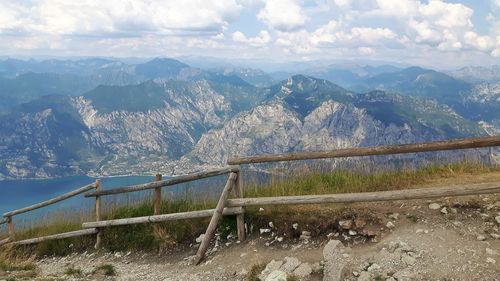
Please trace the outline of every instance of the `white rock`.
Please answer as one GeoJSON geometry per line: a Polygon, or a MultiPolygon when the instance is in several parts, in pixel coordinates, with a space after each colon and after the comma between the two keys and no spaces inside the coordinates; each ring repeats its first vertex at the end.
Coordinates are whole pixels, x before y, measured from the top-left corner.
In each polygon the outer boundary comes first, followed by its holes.
{"type": "Polygon", "coordinates": [[[495,219],[498,225],[499,224],[500,226],[500,216],[496,216],[495,219]]]}
{"type": "Polygon", "coordinates": [[[265,210],[263,208],[259,208],[259,212],[263,212],[265,210]]]}
{"type": "Polygon", "coordinates": [[[311,266],[307,263],[302,263],[301,265],[296,268],[293,272],[293,276],[294,275],[299,278],[304,278],[310,275],[313,271],[311,266]]]}
{"type": "Polygon", "coordinates": [[[399,218],[399,213],[392,213],[388,215],[388,218],[394,220],[398,220],[399,218]]]}
{"type": "Polygon", "coordinates": [[[293,257],[286,257],[285,256],[283,265],[281,266],[279,270],[289,273],[293,272],[301,263],[297,258],[293,257]]]}
{"type": "Polygon", "coordinates": [[[357,232],[354,230],[349,230],[349,235],[353,236],[357,235],[357,232]]]}
{"type": "Polygon", "coordinates": [[[274,228],[274,226],[273,222],[269,222],[268,224],[270,228],[274,228]]]}
{"type": "Polygon", "coordinates": [[[395,224],[393,222],[389,221],[388,223],[387,221],[386,227],[391,229],[395,227],[395,224]]]}
{"type": "Polygon", "coordinates": [[[293,229],[296,230],[298,229],[298,223],[293,223],[295,224],[292,224],[293,229]]]}
{"type": "Polygon", "coordinates": [[[428,205],[429,209],[433,210],[437,210],[441,208],[441,205],[437,203],[432,203],[428,205]]]}
{"type": "Polygon", "coordinates": [[[401,257],[401,261],[403,261],[406,265],[410,266],[415,264],[416,263],[416,259],[413,257],[408,255],[404,255],[401,257]]]}
{"type": "Polygon", "coordinates": [[[424,230],[422,229],[417,229],[415,233],[418,234],[420,234],[424,232],[424,230]]]}
{"type": "Polygon", "coordinates": [[[487,239],[486,238],[484,235],[477,235],[476,239],[479,241],[483,241],[487,239]]]}
{"type": "Polygon", "coordinates": [[[259,230],[261,235],[265,233],[270,233],[271,231],[271,229],[266,228],[262,228],[259,230]]]}
{"type": "Polygon", "coordinates": [[[362,271],[357,279],[359,281],[370,281],[372,280],[371,275],[369,272],[363,271],[363,273],[362,271]]]}
{"type": "Polygon", "coordinates": [[[286,281],[287,279],[287,275],[285,272],[277,270],[276,270],[272,272],[265,278],[265,281],[286,281]]]}
{"type": "Polygon", "coordinates": [[[369,272],[375,271],[381,268],[378,264],[374,263],[370,265],[367,270],[369,272]]]}
{"type": "Polygon", "coordinates": [[[201,243],[203,240],[205,236],[205,234],[201,234],[198,238],[195,239],[196,243],[201,243]]]}
{"type": "Polygon", "coordinates": [[[339,226],[342,227],[342,228],[348,230],[346,229],[351,229],[352,227],[353,221],[351,220],[340,220],[339,222],[339,226]]]}
{"type": "Polygon", "coordinates": [[[492,249],[488,248],[486,248],[486,253],[489,255],[497,255],[498,253],[498,252],[492,249]]]}
{"type": "Polygon", "coordinates": [[[486,261],[488,263],[495,264],[496,262],[496,260],[490,257],[488,257],[486,261]]]}
{"type": "Polygon", "coordinates": [[[444,207],[439,211],[444,214],[448,214],[448,212],[446,207],[444,207]]]}
{"type": "Polygon", "coordinates": [[[340,240],[330,240],[325,246],[323,250],[323,257],[325,261],[333,260],[335,257],[336,252],[339,252],[339,249],[343,247],[343,246],[340,240]]]}
{"type": "Polygon", "coordinates": [[[269,276],[271,272],[278,271],[281,266],[282,266],[283,262],[284,261],[277,261],[273,260],[267,264],[265,269],[263,270],[259,276],[258,276],[260,280],[267,280],[268,274],[269,276]]]}

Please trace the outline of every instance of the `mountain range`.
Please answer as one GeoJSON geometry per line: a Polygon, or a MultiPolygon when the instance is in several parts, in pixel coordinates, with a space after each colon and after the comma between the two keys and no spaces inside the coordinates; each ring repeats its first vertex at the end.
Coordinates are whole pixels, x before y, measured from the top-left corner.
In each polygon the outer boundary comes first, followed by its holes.
{"type": "Polygon", "coordinates": [[[84,174],[91,175],[106,175],[148,173],[179,174],[208,167],[221,166],[231,156],[404,143],[498,134],[500,127],[500,84],[494,73],[481,81],[474,68],[447,73],[416,67],[337,65],[305,70],[304,74],[268,73],[257,69],[230,67],[200,69],[170,58],[159,58],[134,64],[105,59],[27,61],[8,59],[0,63],[0,178],[42,178],[84,174]]]}

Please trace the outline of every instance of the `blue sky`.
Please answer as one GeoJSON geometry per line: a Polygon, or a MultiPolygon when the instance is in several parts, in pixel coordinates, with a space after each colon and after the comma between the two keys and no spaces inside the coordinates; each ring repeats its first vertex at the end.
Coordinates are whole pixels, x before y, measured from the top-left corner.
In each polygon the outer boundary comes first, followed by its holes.
{"type": "Polygon", "coordinates": [[[265,1],[255,0],[166,0],[109,0],[105,1],[87,0],[72,1],[60,0],[26,0],[22,1],[0,0],[0,55],[29,57],[50,56],[176,57],[189,56],[208,56],[230,59],[264,60],[272,62],[358,60],[391,62],[427,66],[437,68],[452,68],[467,65],[483,65],[500,64],[500,0],[466,0],[458,1],[431,0],[427,1],[413,0],[272,0],[265,1]]]}

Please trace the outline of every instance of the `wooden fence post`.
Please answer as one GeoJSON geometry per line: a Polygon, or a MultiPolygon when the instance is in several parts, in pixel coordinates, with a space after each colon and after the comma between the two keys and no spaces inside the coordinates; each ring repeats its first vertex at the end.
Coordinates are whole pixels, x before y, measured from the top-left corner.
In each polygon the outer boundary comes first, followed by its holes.
{"type": "Polygon", "coordinates": [[[5,219],[7,219],[8,231],[9,238],[11,242],[15,241],[15,234],[14,227],[13,223],[12,216],[9,216],[5,219]]]}
{"type": "MultiPolygon", "coordinates": [[[[96,196],[95,205],[95,218],[96,222],[101,220],[101,200],[100,196],[96,196]]],[[[96,239],[95,249],[99,249],[101,247],[102,233],[102,228],[97,228],[96,239]]],[[[96,192],[101,190],[101,183],[100,179],[97,179],[95,184],[95,188],[96,192]]]]}
{"type": "MultiPolygon", "coordinates": [[[[157,187],[156,189],[155,187],[154,200],[154,215],[160,215],[161,213],[162,195],[162,187],[157,187]]],[[[162,176],[161,174],[157,174],[155,178],[155,181],[160,181],[162,180],[162,176]]]]}
{"type": "Polygon", "coordinates": [[[204,237],[198,250],[195,259],[195,264],[199,264],[203,259],[208,248],[211,240],[213,238],[214,234],[223,212],[225,205],[226,205],[228,196],[234,184],[237,177],[237,173],[231,172],[229,176],[226,184],[222,192],[213,215],[210,222],[208,226],[204,237]]]}
{"type": "MultiPolygon", "coordinates": [[[[243,207],[243,213],[236,216],[237,224],[237,230],[238,240],[242,242],[246,239],[245,220],[244,221],[245,216],[244,214],[245,210],[243,207]]],[[[242,173],[241,168],[237,175],[235,193],[238,198],[243,198],[244,196],[244,188],[242,178],[242,173]]]]}

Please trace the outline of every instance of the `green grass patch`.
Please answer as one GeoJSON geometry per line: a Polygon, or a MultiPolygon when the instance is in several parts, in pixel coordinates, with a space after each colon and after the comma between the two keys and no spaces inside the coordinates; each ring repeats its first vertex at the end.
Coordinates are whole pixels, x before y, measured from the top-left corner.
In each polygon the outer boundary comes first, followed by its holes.
{"type": "Polygon", "coordinates": [[[65,275],[72,276],[81,276],[82,274],[82,270],[78,268],[70,267],[68,267],[64,272],[65,275]]]}
{"type": "Polygon", "coordinates": [[[116,271],[113,265],[109,264],[104,264],[99,266],[94,270],[93,274],[100,274],[106,276],[116,276],[116,271]]]}

